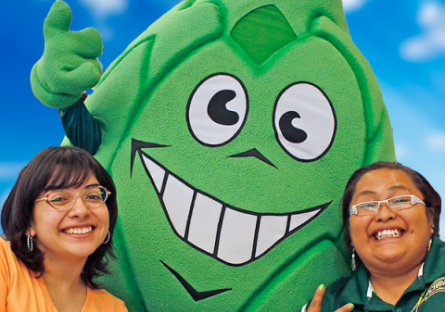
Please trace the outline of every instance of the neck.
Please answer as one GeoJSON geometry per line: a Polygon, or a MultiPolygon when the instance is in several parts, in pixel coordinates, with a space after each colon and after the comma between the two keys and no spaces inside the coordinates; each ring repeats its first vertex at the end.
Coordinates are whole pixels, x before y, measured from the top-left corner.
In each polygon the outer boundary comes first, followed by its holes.
{"type": "Polygon", "coordinates": [[[42,277],[44,281],[53,304],[57,311],[72,312],[77,312],[81,311],[86,299],[87,291],[87,287],[81,279],[81,273],[85,263],[86,259],[83,261],[78,259],[74,260],[60,259],[61,258],[54,259],[47,255],[45,255],[44,261],[45,271],[42,277]]]}
{"type": "Polygon", "coordinates": [[[418,273],[422,263],[421,263],[409,271],[398,274],[391,275],[385,274],[378,272],[371,272],[371,282],[376,293],[382,300],[388,303],[395,305],[399,301],[403,294],[410,285],[415,281],[418,276],[418,273]]]}
{"type": "Polygon", "coordinates": [[[67,292],[74,291],[84,290],[86,287],[81,278],[81,273],[85,264],[86,260],[84,261],[64,261],[53,259],[50,257],[45,256],[44,263],[45,270],[43,276],[46,286],[51,296],[55,293],[67,292]]]}

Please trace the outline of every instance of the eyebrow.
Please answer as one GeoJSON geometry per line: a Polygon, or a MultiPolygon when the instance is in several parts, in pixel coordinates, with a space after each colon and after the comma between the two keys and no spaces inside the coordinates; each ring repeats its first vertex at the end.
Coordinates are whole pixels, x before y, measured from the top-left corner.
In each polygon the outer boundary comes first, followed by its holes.
{"type": "Polygon", "coordinates": [[[86,188],[94,186],[102,186],[98,183],[93,183],[95,184],[90,184],[84,187],[86,188]]]}
{"type": "MultiPolygon", "coordinates": [[[[51,192],[54,191],[59,191],[67,189],[70,189],[68,188],[46,188],[48,189],[44,189],[43,192],[45,192],[45,193],[49,191],[51,192]]],[[[92,184],[86,185],[85,188],[98,186],[102,186],[101,185],[100,183],[94,183],[92,184]]]]}

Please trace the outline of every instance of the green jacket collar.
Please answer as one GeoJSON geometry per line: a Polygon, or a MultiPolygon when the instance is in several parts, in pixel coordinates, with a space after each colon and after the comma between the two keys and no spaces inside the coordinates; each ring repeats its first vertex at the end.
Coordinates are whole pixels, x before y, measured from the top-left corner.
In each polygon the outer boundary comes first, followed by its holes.
{"type": "MultiPolygon", "coordinates": [[[[362,264],[355,275],[349,279],[342,293],[341,301],[345,303],[352,303],[356,305],[363,305],[371,311],[374,305],[378,305],[379,309],[386,309],[391,310],[393,306],[384,302],[374,293],[372,298],[368,298],[368,291],[370,278],[370,274],[366,267],[362,264]]],[[[405,294],[412,291],[421,290],[425,289],[426,285],[430,284],[438,278],[444,275],[445,269],[445,243],[436,237],[433,237],[433,242],[430,250],[425,260],[423,268],[423,275],[420,275],[410,287],[405,292],[405,294]]]]}

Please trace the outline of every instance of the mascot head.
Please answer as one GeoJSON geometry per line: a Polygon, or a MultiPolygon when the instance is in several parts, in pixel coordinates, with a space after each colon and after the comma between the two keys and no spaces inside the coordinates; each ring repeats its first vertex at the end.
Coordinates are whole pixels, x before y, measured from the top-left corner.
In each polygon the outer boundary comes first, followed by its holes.
{"type": "Polygon", "coordinates": [[[378,160],[394,160],[392,132],[378,85],[370,67],[351,40],[340,0],[187,0],[178,5],[143,32],[107,70],[86,103],[89,110],[101,126],[102,142],[96,157],[112,173],[118,189],[119,219],[114,238],[119,257],[114,276],[103,280],[134,311],[290,311],[302,306],[320,283],[329,284],[349,271],[342,244],[342,232],[339,203],[347,179],[355,169],[378,160]]]}

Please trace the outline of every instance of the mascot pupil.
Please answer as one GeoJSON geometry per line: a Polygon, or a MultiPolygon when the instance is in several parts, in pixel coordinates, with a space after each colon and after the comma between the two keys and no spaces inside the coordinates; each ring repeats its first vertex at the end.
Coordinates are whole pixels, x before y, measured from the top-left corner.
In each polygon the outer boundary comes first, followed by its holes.
{"type": "Polygon", "coordinates": [[[368,63],[351,40],[340,0],[188,0],[179,4],[144,31],[103,74],[97,58],[103,51],[99,33],[91,28],[76,32],[70,31],[71,11],[66,3],[56,0],[44,23],[45,49],[43,56],[33,68],[31,79],[34,93],[45,104],[59,109],[67,136],[62,144],[73,144],[89,150],[112,174],[118,188],[119,216],[115,237],[119,260],[113,267],[114,275],[101,280],[109,290],[125,301],[131,311],[295,311],[311,298],[314,290],[320,283],[328,284],[349,273],[349,262],[344,251],[339,203],[346,181],[355,169],[379,160],[395,161],[391,126],[375,77],[368,63]],[[94,93],[86,99],[81,94],[94,86],[94,93]]]}

